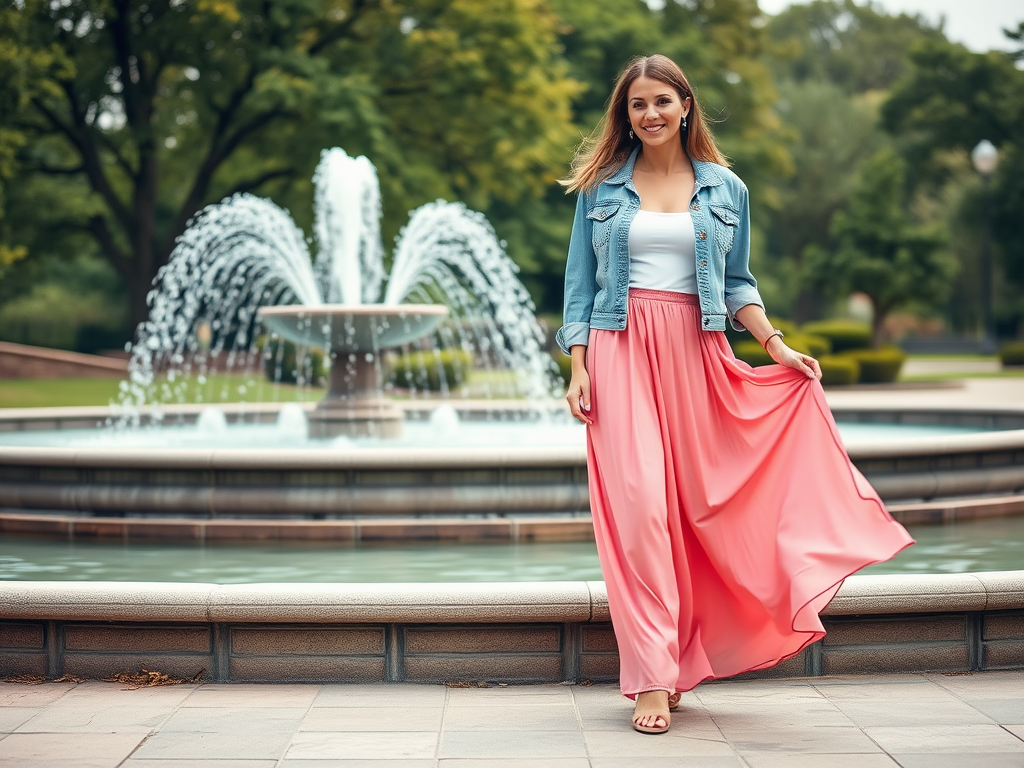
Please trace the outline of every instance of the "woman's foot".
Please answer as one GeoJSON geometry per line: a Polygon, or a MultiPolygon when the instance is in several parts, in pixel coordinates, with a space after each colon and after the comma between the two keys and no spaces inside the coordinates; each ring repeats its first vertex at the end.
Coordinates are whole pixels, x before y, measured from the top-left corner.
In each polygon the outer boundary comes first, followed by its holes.
{"type": "Polygon", "coordinates": [[[669,699],[667,690],[656,690],[641,693],[637,695],[635,708],[632,720],[633,728],[639,732],[650,734],[658,734],[667,732],[670,726],[669,699]]]}

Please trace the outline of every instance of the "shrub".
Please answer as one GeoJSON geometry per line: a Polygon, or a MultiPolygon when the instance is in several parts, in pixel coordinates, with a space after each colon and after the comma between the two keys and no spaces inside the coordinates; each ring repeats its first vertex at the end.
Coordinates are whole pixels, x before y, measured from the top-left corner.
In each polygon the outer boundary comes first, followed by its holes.
{"type": "Polygon", "coordinates": [[[887,383],[896,381],[906,357],[905,353],[897,347],[884,347],[878,350],[851,350],[842,354],[856,360],[860,366],[860,373],[859,382],[864,383],[887,383]]]}
{"type": "Polygon", "coordinates": [[[571,374],[572,358],[564,354],[559,348],[551,353],[558,367],[560,375],[567,387],[571,379],[571,374]]]}
{"type": "Polygon", "coordinates": [[[105,346],[106,341],[94,344],[90,340],[90,335],[94,337],[99,329],[111,335],[112,348],[122,347],[130,335],[124,328],[124,310],[110,308],[110,301],[102,293],[77,291],[55,283],[42,283],[32,287],[31,291],[16,298],[0,307],[0,340],[30,345],[70,350],[75,350],[81,339],[87,347],[78,351],[94,352],[98,347],[105,346]],[[90,328],[83,340],[81,334],[84,327],[90,328]]]}
{"type": "Polygon", "coordinates": [[[755,339],[747,339],[737,341],[732,344],[733,350],[736,357],[754,367],[774,364],[774,360],[771,357],[755,339]]]}
{"type": "Polygon", "coordinates": [[[825,386],[842,386],[857,383],[860,376],[860,365],[857,359],[849,355],[825,355],[819,358],[822,374],[821,384],[825,386]]]}
{"type": "Polygon", "coordinates": [[[796,332],[786,336],[784,340],[786,344],[796,351],[817,358],[827,355],[832,351],[831,342],[826,338],[821,336],[800,332],[796,332]]]}
{"type": "Polygon", "coordinates": [[[269,340],[262,336],[257,344],[263,355],[265,374],[270,381],[285,384],[311,384],[322,387],[325,378],[324,355],[320,349],[307,350],[301,360],[297,359],[297,346],[292,342],[277,338],[269,340]]]}
{"type": "MultiPolygon", "coordinates": [[[[732,342],[732,347],[737,358],[755,367],[773,364],[774,361],[765,349],[756,340],[749,337],[732,342]]],[[[792,336],[787,334],[784,339],[785,343],[796,351],[817,358],[829,352],[829,342],[824,338],[796,332],[792,336]]]]}
{"type": "Polygon", "coordinates": [[[787,338],[798,333],[797,325],[792,321],[780,318],[773,317],[769,317],[769,321],[773,328],[780,330],[785,334],[787,338]]]}
{"type": "Polygon", "coordinates": [[[799,328],[802,333],[823,337],[829,341],[832,353],[839,353],[853,349],[863,349],[870,348],[872,341],[872,330],[868,325],[854,321],[841,319],[808,322],[799,328]]]}
{"type": "Polygon", "coordinates": [[[1002,366],[1024,366],[1024,341],[1005,342],[1000,348],[999,353],[1002,366]]]}
{"type": "Polygon", "coordinates": [[[445,349],[434,351],[415,351],[392,358],[390,368],[389,379],[396,387],[424,389],[440,392],[443,383],[448,389],[457,386],[465,381],[473,364],[473,354],[467,351],[456,349],[445,349]]]}

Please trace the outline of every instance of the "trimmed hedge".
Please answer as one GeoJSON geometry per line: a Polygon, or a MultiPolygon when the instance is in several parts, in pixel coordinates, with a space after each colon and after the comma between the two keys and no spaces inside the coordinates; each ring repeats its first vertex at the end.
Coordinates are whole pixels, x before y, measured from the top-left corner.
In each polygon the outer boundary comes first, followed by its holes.
{"type": "MultiPolygon", "coordinates": [[[[785,328],[778,328],[786,334],[784,340],[786,344],[796,351],[817,358],[829,353],[830,345],[827,339],[817,336],[797,332],[792,334],[786,333],[785,328]]],[[[765,349],[755,339],[748,338],[733,342],[733,350],[736,357],[754,367],[773,364],[774,361],[765,349]]]]}
{"type": "Polygon", "coordinates": [[[823,337],[829,341],[832,353],[839,353],[849,350],[870,348],[872,341],[872,330],[869,326],[859,322],[841,319],[808,322],[800,328],[801,333],[823,337]]]}
{"type": "Polygon", "coordinates": [[[774,364],[774,360],[769,355],[755,339],[745,339],[732,343],[733,351],[736,357],[754,367],[774,364]]]}
{"type": "Polygon", "coordinates": [[[821,384],[825,386],[842,386],[856,384],[860,377],[860,365],[857,359],[849,355],[825,355],[819,358],[822,374],[821,384]]]}
{"type": "Polygon", "coordinates": [[[770,324],[771,322],[772,327],[783,331],[787,338],[791,336],[799,333],[797,325],[792,321],[780,318],[772,317],[768,317],[770,324]]]}
{"type": "Polygon", "coordinates": [[[860,366],[860,373],[859,382],[864,383],[888,383],[896,381],[906,357],[905,353],[898,348],[889,346],[876,350],[849,350],[842,354],[857,361],[860,366]]]}
{"type": "Polygon", "coordinates": [[[830,354],[832,350],[831,342],[825,337],[807,333],[798,332],[791,335],[787,335],[784,340],[790,347],[796,351],[817,358],[830,354]]]}
{"type": "Polygon", "coordinates": [[[564,354],[560,349],[556,349],[551,353],[558,367],[560,375],[567,387],[571,379],[571,372],[572,360],[571,356],[564,354]]]}
{"type": "Polygon", "coordinates": [[[467,351],[456,349],[444,349],[436,351],[416,351],[393,357],[390,366],[389,380],[397,387],[423,389],[434,391],[441,391],[443,382],[449,389],[461,385],[466,379],[473,364],[473,354],[467,351]]]}
{"type": "Polygon", "coordinates": [[[265,337],[261,337],[257,344],[263,355],[265,374],[269,380],[284,384],[298,384],[301,377],[303,383],[318,386],[325,384],[326,374],[323,351],[318,349],[307,350],[304,358],[300,361],[296,360],[297,346],[292,342],[277,338],[268,341],[265,337]]]}
{"type": "Polygon", "coordinates": [[[1005,343],[1000,347],[999,354],[1002,366],[1024,366],[1024,341],[1015,341],[1005,343]]]}

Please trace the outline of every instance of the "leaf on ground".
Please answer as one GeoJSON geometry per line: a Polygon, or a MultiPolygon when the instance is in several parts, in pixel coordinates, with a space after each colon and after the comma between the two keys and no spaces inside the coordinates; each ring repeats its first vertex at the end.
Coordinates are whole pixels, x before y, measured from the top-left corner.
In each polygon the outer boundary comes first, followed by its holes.
{"type": "Polygon", "coordinates": [[[65,682],[76,683],[76,684],[85,682],[84,679],[74,675],[66,673],[60,677],[53,680],[52,682],[59,683],[65,682]]]}
{"type": "Polygon", "coordinates": [[[109,682],[116,682],[125,685],[127,690],[133,690],[145,687],[198,683],[206,671],[204,667],[198,673],[190,678],[174,678],[165,673],[140,668],[138,673],[126,672],[118,673],[105,680],[109,682]]]}
{"type": "Polygon", "coordinates": [[[46,682],[45,676],[33,674],[20,674],[8,678],[4,678],[4,682],[18,683],[23,684],[41,684],[46,682]]]}

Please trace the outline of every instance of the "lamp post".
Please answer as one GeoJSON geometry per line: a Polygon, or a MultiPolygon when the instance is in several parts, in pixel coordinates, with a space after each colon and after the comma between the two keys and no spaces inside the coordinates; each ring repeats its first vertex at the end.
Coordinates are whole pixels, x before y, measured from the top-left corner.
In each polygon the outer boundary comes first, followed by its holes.
{"type": "Polygon", "coordinates": [[[982,286],[983,334],[982,351],[988,353],[996,352],[996,338],[993,315],[993,274],[991,244],[991,212],[989,188],[991,178],[998,164],[998,152],[995,146],[987,139],[979,142],[971,153],[972,164],[982,178],[983,186],[983,199],[982,286]]]}

